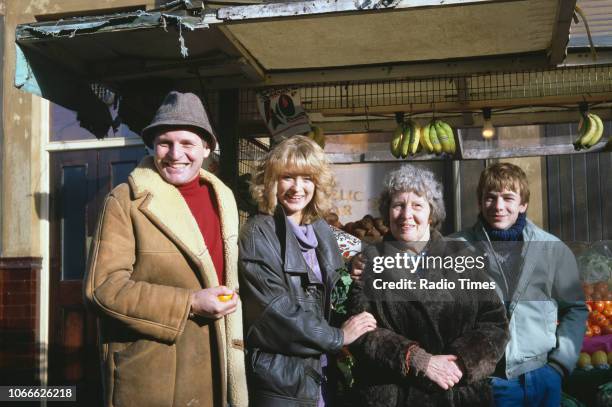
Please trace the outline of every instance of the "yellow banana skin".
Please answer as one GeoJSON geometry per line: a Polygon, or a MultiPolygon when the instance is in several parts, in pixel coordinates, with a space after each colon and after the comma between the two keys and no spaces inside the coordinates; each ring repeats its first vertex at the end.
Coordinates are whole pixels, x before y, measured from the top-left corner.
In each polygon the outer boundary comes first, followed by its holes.
{"type": "Polygon", "coordinates": [[[595,123],[597,128],[595,133],[592,137],[592,138],[587,141],[585,145],[586,148],[589,148],[593,146],[599,142],[602,137],[604,128],[603,122],[599,116],[595,114],[588,114],[595,123]]]}
{"type": "Polygon", "coordinates": [[[402,124],[399,124],[396,128],[395,130],[391,141],[390,148],[392,155],[396,158],[400,158],[401,154],[401,148],[403,133],[403,128],[402,124]]]}
{"type": "Polygon", "coordinates": [[[401,146],[401,157],[403,158],[407,158],[409,151],[410,144],[411,138],[411,129],[409,125],[404,124],[404,128],[401,146]]]}
{"type": "Polygon", "coordinates": [[[410,139],[409,153],[410,155],[414,155],[418,152],[419,143],[421,135],[421,130],[417,123],[411,120],[410,124],[411,140],[410,139]]]}
{"type": "Polygon", "coordinates": [[[443,151],[442,146],[438,138],[436,128],[434,124],[432,123],[429,128],[429,138],[433,146],[435,154],[439,154],[443,151]]]}
{"type": "Polygon", "coordinates": [[[430,124],[425,125],[421,130],[421,136],[420,141],[423,148],[427,153],[434,153],[434,148],[430,140],[429,136],[429,132],[430,124]]]}
{"type": "Polygon", "coordinates": [[[449,139],[450,146],[450,150],[449,153],[453,155],[456,151],[456,144],[455,140],[454,133],[451,126],[447,123],[443,121],[440,121],[441,126],[444,130],[449,139]]]}
{"type": "Polygon", "coordinates": [[[442,147],[442,151],[446,153],[451,153],[451,145],[449,141],[448,135],[446,133],[439,120],[437,120],[434,124],[436,130],[436,134],[440,143],[442,147]]]}
{"type": "Polygon", "coordinates": [[[579,136],[574,143],[574,149],[579,150],[585,147],[585,142],[589,140],[593,135],[596,130],[596,123],[591,119],[590,115],[586,114],[582,118],[579,124],[579,136]]]}

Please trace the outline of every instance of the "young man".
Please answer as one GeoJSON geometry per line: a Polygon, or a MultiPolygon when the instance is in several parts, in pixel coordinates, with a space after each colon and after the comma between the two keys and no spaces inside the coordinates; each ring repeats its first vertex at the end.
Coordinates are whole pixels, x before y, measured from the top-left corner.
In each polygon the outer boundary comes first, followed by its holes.
{"type": "Polygon", "coordinates": [[[526,216],[530,194],[526,175],[518,166],[507,163],[499,163],[488,167],[482,172],[477,190],[478,204],[480,210],[479,219],[474,226],[451,237],[466,241],[487,255],[488,261],[488,270],[507,306],[511,339],[492,379],[492,384],[495,401],[497,406],[559,406],[561,397],[561,380],[573,371],[581,348],[588,313],[584,302],[575,258],[567,246],[554,236],[537,227],[526,216]]]}
{"type": "Polygon", "coordinates": [[[98,311],[105,406],[124,406],[248,406],[242,339],[242,320],[240,303],[237,293],[237,251],[238,215],[233,193],[215,176],[200,168],[217,142],[201,100],[194,94],[169,92],[152,121],[141,133],[145,143],[154,149],[154,156],[145,158],[131,174],[128,183],[119,185],[107,197],[99,219],[84,288],[86,300],[98,311]]]}

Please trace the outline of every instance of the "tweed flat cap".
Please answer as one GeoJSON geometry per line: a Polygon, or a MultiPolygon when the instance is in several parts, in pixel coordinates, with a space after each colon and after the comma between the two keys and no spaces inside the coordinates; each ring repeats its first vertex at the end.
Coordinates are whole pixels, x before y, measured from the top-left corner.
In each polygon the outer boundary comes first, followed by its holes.
{"type": "Polygon", "coordinates": [[[165,97],[161,105],[157,111],[151,123],[142,130],[141,136],[148,147],[152,147],[154,137],[156,136],[156,128],[165,127],[193,130],[197,133],[211,145],[211,149],[214,150],[217,144],[217,139],[212,129],[208,115],[199,97],[192,93],[183,93],[176,91],[171,91],[165,97]]]}

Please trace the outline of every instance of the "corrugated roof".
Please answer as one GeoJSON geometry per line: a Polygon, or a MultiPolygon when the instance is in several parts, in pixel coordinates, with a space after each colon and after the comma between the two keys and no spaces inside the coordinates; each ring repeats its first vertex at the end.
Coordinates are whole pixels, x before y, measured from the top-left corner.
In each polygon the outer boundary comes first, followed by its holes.
{"type": "MultiPolygon", "coordinates": [[[[612,0],[577,0],[577,6],[581,8],[586,17],[595,47],[612,47],[612,0]]],[[[584,23],[581,18],[578,24],[572,23],[570,30],[570,36],[569,47],[589,47],[586,28],[584,23]]]]}

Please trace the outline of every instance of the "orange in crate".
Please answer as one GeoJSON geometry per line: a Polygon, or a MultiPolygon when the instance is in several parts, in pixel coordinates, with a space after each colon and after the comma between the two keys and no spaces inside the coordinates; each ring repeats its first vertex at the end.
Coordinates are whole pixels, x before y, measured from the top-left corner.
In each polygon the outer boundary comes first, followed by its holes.
{"type": "Polygon", "coordinates": [[[597,336],[601,335],[602,331],[600,327],[597,325],[592,325],[591,328],[592,334],[593,336],[597,336]]]}

